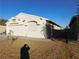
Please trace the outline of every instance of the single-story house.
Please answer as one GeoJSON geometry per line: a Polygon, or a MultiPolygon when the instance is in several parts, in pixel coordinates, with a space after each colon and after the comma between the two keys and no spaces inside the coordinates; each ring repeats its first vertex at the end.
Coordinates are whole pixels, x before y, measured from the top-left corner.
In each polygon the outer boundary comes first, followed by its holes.
{"type": "Polygon", "coordinates": [[[54,34],[52,34],[52,29],[56,29],[60,30],[61,29],[60,26],[55,23],[51,21],[47,18],[42,17],[29,14],[23,13],[19,13],[19,14],[9,19],[7,23],[6,24],[6,33],[7,35],[18,36],[32,37],[35,38],[51,38],[49,37],[54,34]]]}

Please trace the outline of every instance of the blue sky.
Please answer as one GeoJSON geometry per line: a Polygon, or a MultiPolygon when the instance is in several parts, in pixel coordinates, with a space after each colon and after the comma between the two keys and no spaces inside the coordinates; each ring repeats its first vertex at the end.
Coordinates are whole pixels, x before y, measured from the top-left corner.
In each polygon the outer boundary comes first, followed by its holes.
{"type": "Polygon", "coordinates": [[[70,21],[72,16],[76,14],[75,11],[76,13],[77,6],[76,6],[79,2],[79,0],[0,0],[0,17],[7,19],[8,19],[16,15],[21,12],[23,12],[31,14],[40,16],[48,18],[54,22],[58,24],[63,27],[67,26],[68,25],[70,21]]]}

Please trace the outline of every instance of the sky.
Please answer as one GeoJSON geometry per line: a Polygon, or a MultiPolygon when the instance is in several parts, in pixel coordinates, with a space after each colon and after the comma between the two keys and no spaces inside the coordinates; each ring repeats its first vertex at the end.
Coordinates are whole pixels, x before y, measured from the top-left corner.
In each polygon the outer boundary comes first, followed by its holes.
{"type": "Polygon", "coordinates": [[[79,3],[79,0],[0,0],[0,17],[7,19],[11,18],[11,17],[15,16],[21,12],[27,13],[30,14],[44,17],[49,19],[56,23],[64,28],[69,24],[72,16],[76,15],[76,11],[77,7],[76,5],[79,3]]]}

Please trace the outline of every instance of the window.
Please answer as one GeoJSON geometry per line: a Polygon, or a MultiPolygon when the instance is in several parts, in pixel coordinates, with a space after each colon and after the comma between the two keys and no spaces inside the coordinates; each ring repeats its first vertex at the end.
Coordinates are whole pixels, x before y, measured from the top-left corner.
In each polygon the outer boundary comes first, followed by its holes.
{"type": "Polygon", "coordinates": [[[30,21],[27,23],[31,23],[30,22],[36,23],[37,26],[41,25],[36,22],[38,21],[30,21]]]}
{"type": "Polygon", "coordinates": [[[27,25],[24,26],[27,27],[27,25]]]}
{"type": "Polygon", "coordinates": [[[17,23],[9,23],[12,24],[19,24],[17,23]]]}
{"type": "Polygon", "coordinates": [[[42,18],[39,19],[42,20],[42,18]]]}
{"type": "Polygon", "coordinates": [[[17,21],[15,20],[17,19],[12,19],[13,22],[17,21]]]}
{"type": "Polygon", "coordinates": [[[33,22],[37,24],[37,21],[30,21],[27,23],[33,22]]]}
{"type": "Polygon", "coordinates": [[[20,21],[20,19],[17,20],[20,21]]]}
{"type": "Polygon", "coordinates": [[[36,24],[39,26],[41,24],[36,24]]]}
{"type": "Polygon", "coordinates": [[[24,22],[25,22],[25,20],[21,21],[24,22]]]}

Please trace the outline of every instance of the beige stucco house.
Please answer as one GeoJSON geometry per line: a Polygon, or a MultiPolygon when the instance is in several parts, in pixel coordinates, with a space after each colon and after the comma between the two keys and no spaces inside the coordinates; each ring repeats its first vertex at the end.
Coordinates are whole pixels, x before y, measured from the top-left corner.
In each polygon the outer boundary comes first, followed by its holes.
{"type": "Polygon", "coordinates": [[[52,28],[56,29],[60,29],[60,26],[59,26],[55,24],[51,23],[52,21],[50,23],[49,19],[38,16],[28,14],[24,13],[19,13],[19,14],[9,19],[7,23],[6,24],[6,31],[7,35],[20,36],[30,37],[37,38],[49,38],[47,37],[52,35],[52,28]],[[48,25],[50,26],[45,26],[48,25]],[[48,20],[48,21],[47,22],[47,20],[48,20]],[[48,28],[48,29],[47,30],[47,28],[48,28]],[[49,32],[49,33],[48,34],[48,32],[49,32]]]}

